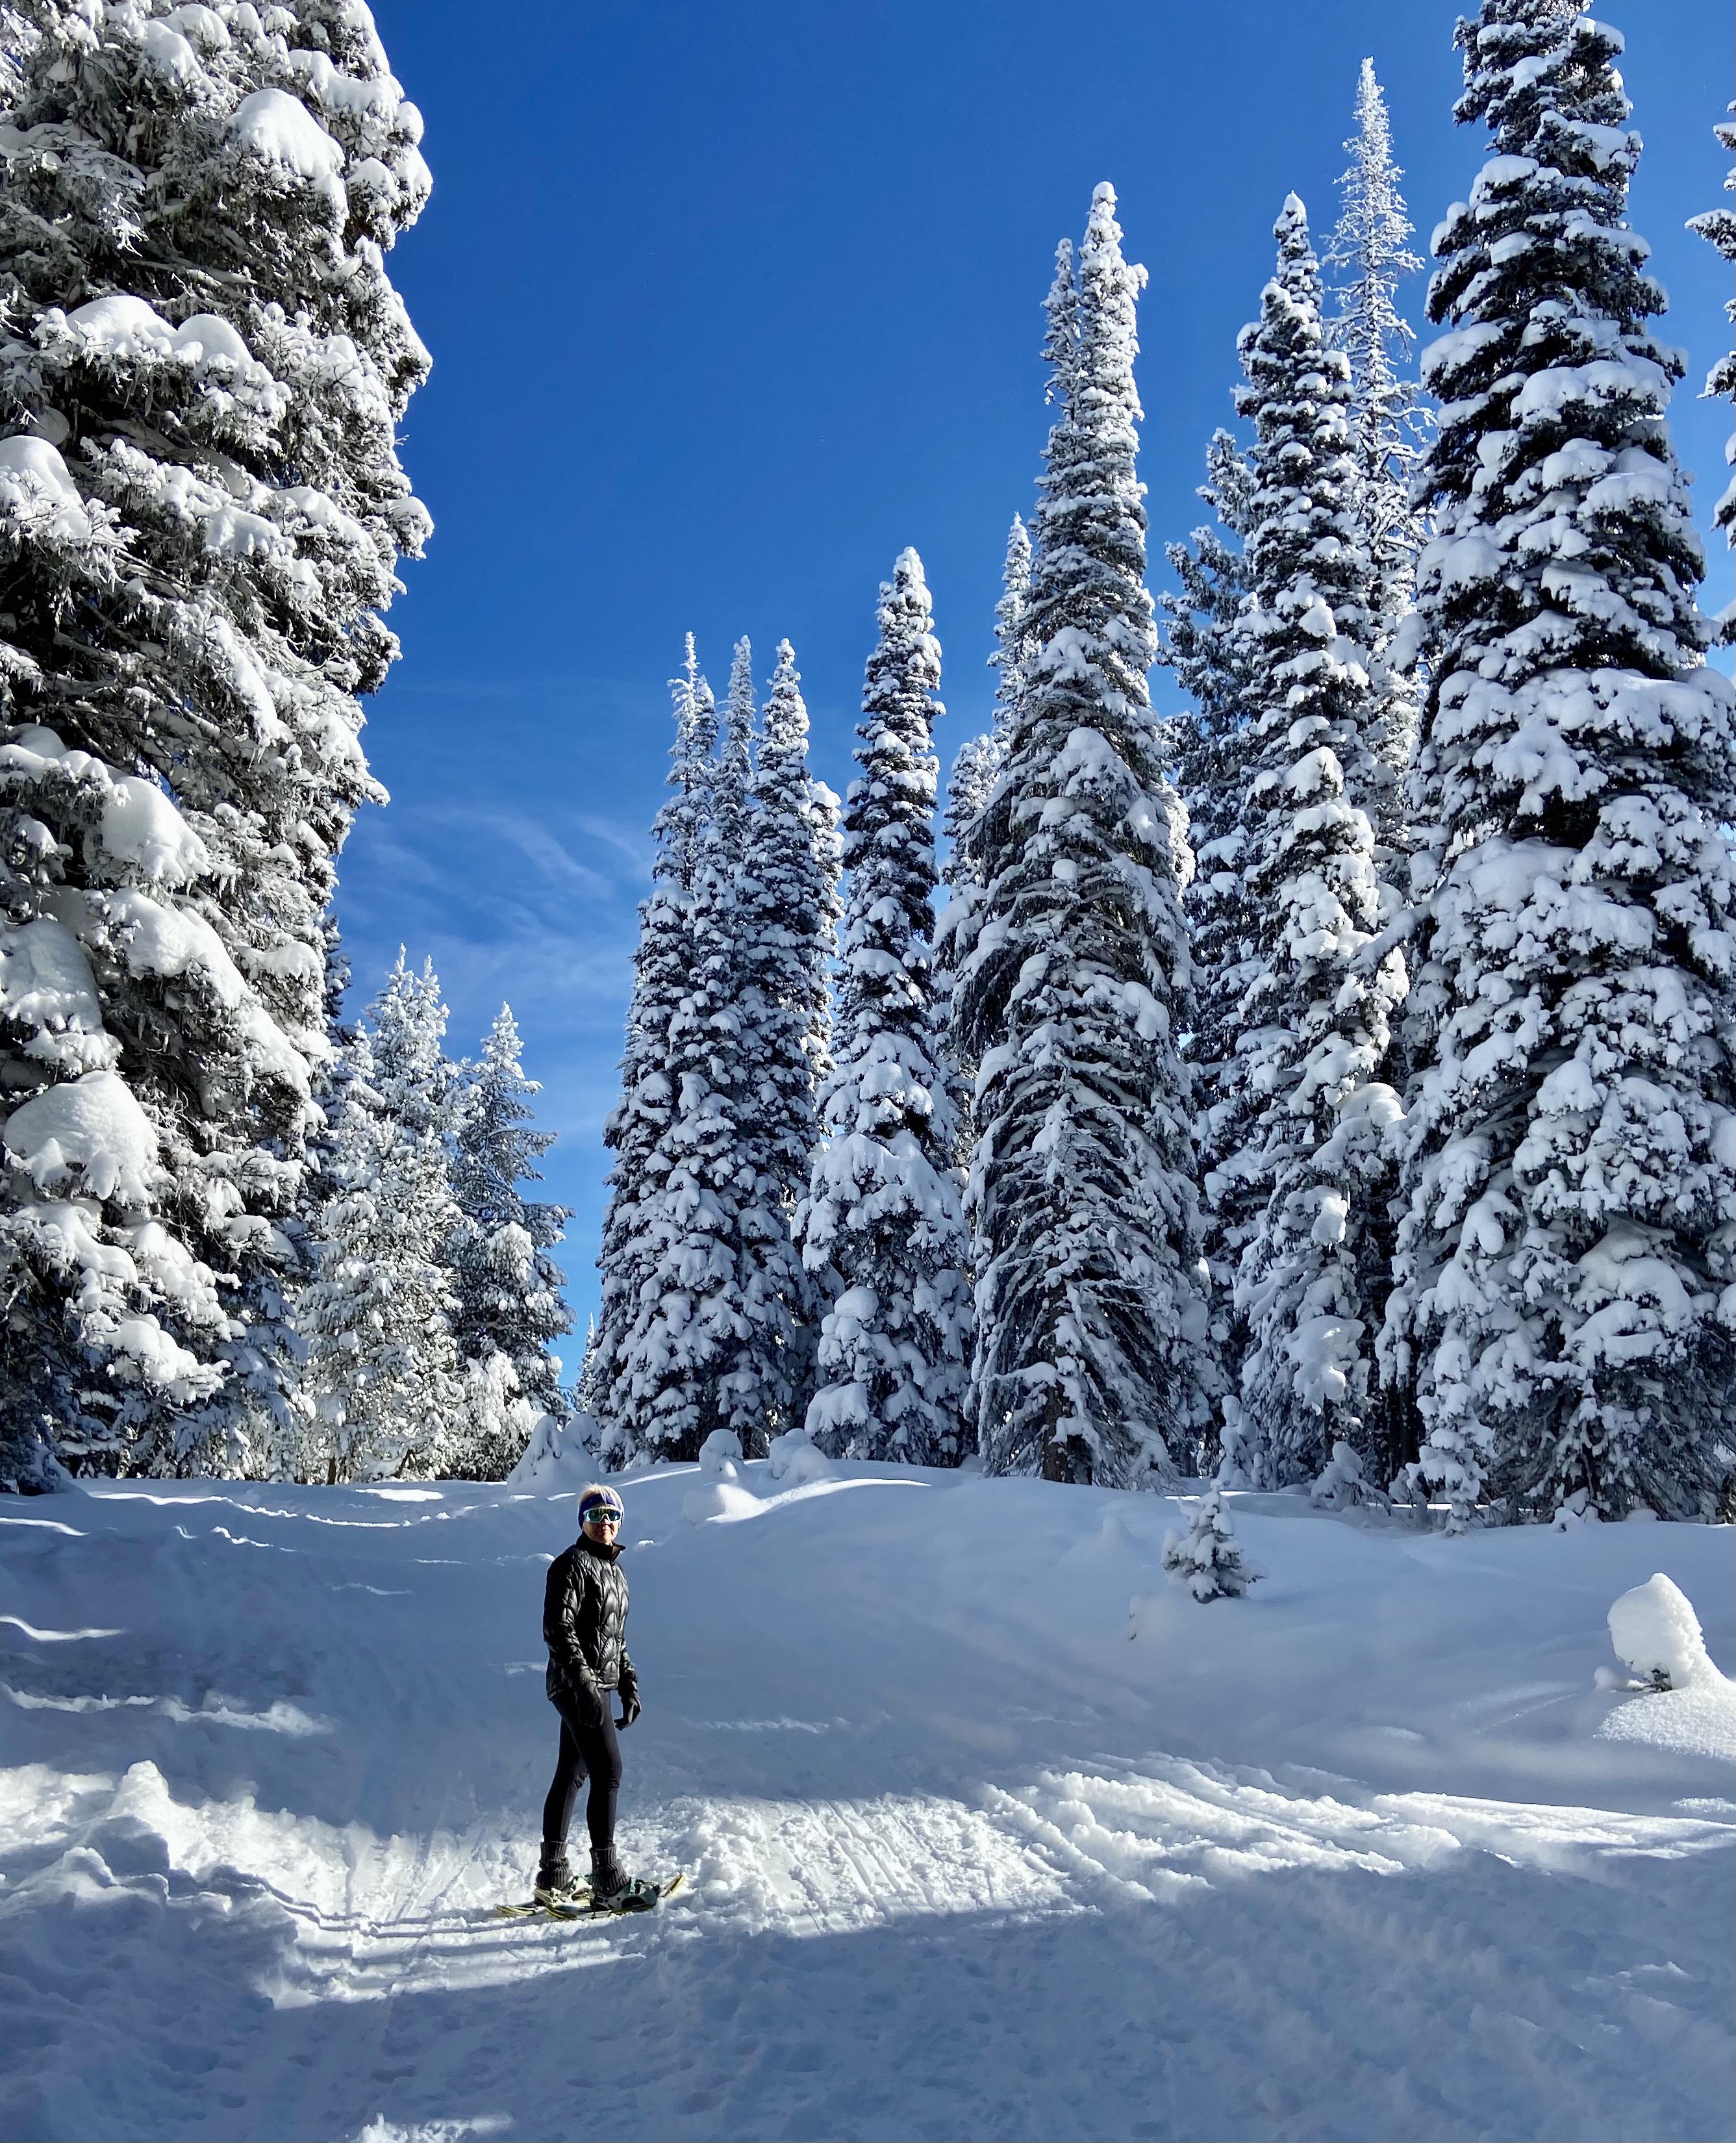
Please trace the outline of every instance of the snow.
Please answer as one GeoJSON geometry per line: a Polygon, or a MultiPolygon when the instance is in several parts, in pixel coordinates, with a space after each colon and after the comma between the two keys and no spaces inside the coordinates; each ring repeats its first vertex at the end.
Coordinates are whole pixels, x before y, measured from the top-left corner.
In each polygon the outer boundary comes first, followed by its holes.
{"type": "Polygon", "coordinates": [[[1659,1571],[1645,1583],[1623,1594],[1610,1607],[1607,1619],[1612,1642],[1619,1656],[1638,1674],[1661,1679],[1661,1686],[1680,1688],[1716,1674],[1704,1646],[1702,1630],[1689,1601],[1668,1576],[1659,1571]]]}
{"type": "Polygon", "coordinates": [[[298,98],[279,88],[263,87],[250,93],[238,105],[230,124],[233,136],[242,146],[262,160],[279,165],[324,191],[333,191],[341,202],[341,188],[335,187],[335,175],[343,169],[343,151],[298,98]]]}
{"type": "Polygon", "coordinates": [[[572,1536],[576,1483],[319,1490],[241,1482],[123,1482],[0,1509],[1,1957],[11,2014],[0,2069],[0,2132],[20,2137],[1221,2137],[1719,2136],[1730,2131],[1731,1772],[1709,1752],[1610,1730],[1685,1697],[1600,1690],[1608,1603],[1663,1568],[1691,1604],[1720,1670],[1736,1650],[1729,1529],[1694,1526],[1526,1527],[1453,1539],[1279,1495],[1224,1497],[1267,1581],[1204,1611],[1159,1574],[1162,1541],[1192,1501],[862,1463],[789,1492],[749,1462],[735,1522],[682,1524],[691,1467],[619,1476],[645,1715],[626,1737],[622,1848],[630,1867],[690,1870],[687,1892],[650,1919],[572,1926],[499,1923],[488,1908],[527,1891],[555,1735],[537,1639],[544,1566],[572,1536]]]}
{"type": "Polygon", "coordinates": [[[35,1030],[23,1046],[23,1054],[73,1072],[106,1067],[116,1053],[116,1043],[106,1035],[93,977],[83,950],[70,931],[52,918],[39,918],[18,926],[0,923],[0,1016],[23,1031],[35,1030]]]}
{"type": "Polygon", "coordinates": [[[140,358],[177,358],[191,366],[215,362],[245,371],[250,378],[269,379],[264,368],[255,365],[244,339],[230,323],[210,313],[193,315],[178,327],[171,325],[145,299],[115,293],[82,305],[66,316],[67,327],[76,331],[89,353],[113,361],[140,358]]]}
{"type": "Polygon", "coordinates": [[[156,1132],[121,1076],[105,1068],[48,1088],[12,1111],[0,1131],[5,1148],[22,1161],[40,1190],[62,1186],[75,1170],[81,1172],[85,1195],[103,1200],[112,1197],[133,1208],[147,1207],[159,1158],[156,1132]]]}
{"type": "Polygon", "coordinates": [[[42,539],[55,542],[89,541],[94,531],[80,493],[56,447],[43,439],[26,435],[0,439],[0,512],[22,522],[32,522],[42,539]]]}
{"type": "Polygon", "coordinates": [[[210,859],[203,841],[186,824],[170,799],[157,786],[137,775],[111,775],[111,792],[103,804],[101,824],[102,847],[111,856],[132,865],[147,878],[180,886],[210,871],[210,859]]]}

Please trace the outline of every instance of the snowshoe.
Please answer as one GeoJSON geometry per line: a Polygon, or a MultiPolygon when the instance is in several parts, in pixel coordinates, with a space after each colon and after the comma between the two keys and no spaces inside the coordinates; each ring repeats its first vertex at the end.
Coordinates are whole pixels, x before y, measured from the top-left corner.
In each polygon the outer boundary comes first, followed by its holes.
{"type": "Polygon", "coordinates": [[[546,1900],[540,1893],[527,1902],[497,1904],[493,1909],[499,1917],[577,1920],[651,1910],[684,1886],[686,1874],[683,1869],[660,1883],[640,1878],[626,1878],[620,1888],[601,1900],[594,1898],[588,1887],[580,1883],[571,1894],[546,1900]]]}
{"type": "Polygon", "coordinates": [[[540,1863],[533,1893],[533,1902],[550,1910],[580,1907],[588,1902],[589,1890],[575,1874],[564,1852],[551,1853],[546,1849],[540,1863]]]}

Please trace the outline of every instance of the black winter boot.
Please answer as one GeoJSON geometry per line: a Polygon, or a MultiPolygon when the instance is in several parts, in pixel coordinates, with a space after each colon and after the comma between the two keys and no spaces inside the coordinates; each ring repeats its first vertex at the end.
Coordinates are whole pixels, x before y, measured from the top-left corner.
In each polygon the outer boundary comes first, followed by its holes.
{"type": "Polygon", "coordinates": [[[543,1840],[535,1887],[535,1897],[542,1903],[571,1903],[582,1896],[582,1888],[572,1872],[563,1843],[543,1840]]]}
{"type": "Polygon", "coordinates": [[[603,1903],[617,1896],[629,1887],[630,1879],[621,1868],[612,1845],[601,1850],[593,1848],[591,1853],[591,1895],[594,1903],[603,1903]]]}

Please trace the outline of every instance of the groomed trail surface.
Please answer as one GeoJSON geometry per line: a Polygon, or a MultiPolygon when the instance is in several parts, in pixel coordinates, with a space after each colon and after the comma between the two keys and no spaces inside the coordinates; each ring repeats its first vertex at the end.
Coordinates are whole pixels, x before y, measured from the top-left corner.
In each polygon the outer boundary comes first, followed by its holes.
{"type": "Polygon", "coordinates": [[[1646,1525],[1440,1538],[1331,1518],[1288,1497],[1231,1499],[1244,1547],[1270,1574],[1246,1600],[1200,1606],[1165,1587],[1156,1561],[1173,1500],[863,1466],[786,1493],[754,1465],[721,1518],[684,1519],[690,1467],[623,1484],[643,1718],[625,1739],[624,1858],[637,1871],[692,1873],[658,1913],[596,1925],[503,1922],[492,1906],[526,1894],[555,1735],[537,1630],[544,1566],[574,1531],[571,1477],[512,1487],[296,1490],[251,1484],[139,1484],[1,1505],[0,2133],[8,2139],[1120,2138],[1710,2138],[1732,2131],[1731,1706],[1599,1691],[1615,1596],[1662,1569],[1689,1595],[1726,1673],[1736,1641],[1730,1530],[1646,1525]]]}

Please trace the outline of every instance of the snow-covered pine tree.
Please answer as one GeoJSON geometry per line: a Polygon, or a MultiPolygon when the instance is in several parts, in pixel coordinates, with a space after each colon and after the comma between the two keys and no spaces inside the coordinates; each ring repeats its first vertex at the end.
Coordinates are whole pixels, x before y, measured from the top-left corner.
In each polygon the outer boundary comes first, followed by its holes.
{"type": "MultiPolygon", "coordinates": [[[[734,1426],[748,1457],[761,1455],[769,1438],[801,1419],[810,1387],[814,1305],[791,1230],[819,1134],[815,1082],[831,1071],[828,968],[836,948],[838,852],[834,799],[810,777],[808,761],[809,720],[791,644],[780,641],[749,785],[744,840],[735,880],[736,1009],[739,1017],[738,1182],[757,1188],[741,1200],[741,1284],[753,1335],[731,1378],[734,1426]]],[[[741,642],[731,695],[731,732],[747,735],[753,717],[748,642],[741,642]]]]}
{"type": "Polygon", "coordinates": [[[323,1058],[320,923],[355,805],[376,794],[359,745],[356,695],[376,689],[397,651],[383,623],[399,552],[418,553],[429,525],[398,465],[394,428],[428,363],[384,271],[383,254],[427,198],[418,115],[401,95],[360,0],[304,0],[264,10],[225,0],[200,9],[25,0],[0,96],[0,545],[8,587],[0,649],[0,922],[8,976],[0,1046],[10,1168],[0,1195],[0,1295],[7,1305],[0,1408],[86,1470],[240,1470],[275,1431],[276,1396],[223,1381],[280,1269],[278,1223],[295,1209],[311,1073],[323,1058]]]}
{"type": "Polygon", "coordinates": [[[1160,1566],[1199,1603],[1223,1597],[1240,1597],[1264,1573],[1246,1561],[1235,1538],[1233,1519],[1224,1504],[1222,1488],[1214,1486],[1196,1507],[1185,1529],[1172,1531],[1165,1537],[1160,1566]]]}
{"type": "MultiPolygon", "coordinates": [[[[791,1426],[804,1394],[809,1366],[807,1284],[790,1228],[815,1130],[809,1043],[814,1037],[811,990],[816,918],[793,905],[812,874],[812,832],[801,814],[789,735],[774,755],[774,785],[779,824],[767,829],[754,768],[759,737],[749,641],[743,637],[734,649],[714,805],[714,842],[702,882],[702,927],[710,992],[710,1047],[718,1094],[732,1131],[725,1246],[734,1265],[731,1302],[738,1342],[728,1354],[719,1397],[724,1426],[736,1433],[745,1457],[763,1456],[770,1436],[791,1426]],[[794,1005],[780,999],[786,986],[798,992],[794,1005]]],[[[801,704],[791,660],[783,718],[790,724],[801,704]]]]}
{"type": "MultiPolygon", "coordinates": [[[[448,1432],[461,1420],[462,1392],[449,1319],[456,1308],[446,1253],[458,1215],[450,1196],[447,1155],[438,1128],[413,1129],[387,1101],[393,1078],[380,1077],[375,1033],[364,1023],[350,1042],[332,1132],[333,1192],[319,1217],[318,1268],[296,1307],[308,1349],[307,1383],[314,1417],[300,1477],[334,1481],[430,1476],[439,1470],[448,1432]]],[[[418,1009],[417,977],[407,977],[410,989],[385,996],[374,1009],[389,1031],[407,1027],[418,1009]]]]}
{"type": "Polygon", "coordinates": [[[1031,599],[1033,556],[1029,533],[1021,517],[1016,514],[1011,525],[1003,567],[1002,593],[996,606],[996,651],[990,660],[997,672],[992,733],[1004,755],[1034,651],[1027,618],[1031,599]]]}
{"type": "Polygon", "coordinates": [[[1409,1112],[1397,1276],[1387,1337],[1395,1374],[1414,1378],[1427,1432],[1422,1463],[1462,1525],[1484,1503],[1501,1515],[1547,1515],[1572,1497],[1606,1517],[1642,1504],[1671,1516],[1705,1509],[1719,1489],[1732,1408],[1732,1336],[1719,1295],[1731,1286],[1731,859],[1723,829],[1734,819],[1732,687],[1701,660],[1712,633],[1692,601],[1703,561],[1667,428],[1667,398],[1681,360],[1646,324],[1665,303],[1625,214],[1640,147],[1617,68],[1620,37],[1560,0],[1487,0],[1458,30],[1466,83],[1456,116],[1488,126],[1493,154],[1437,233],[1428,316],[1447,330],[1424,355],[1424,381],[1443,406],[1422,482],[1438,530],[1419,563],[1417,623],[1404,636],[1428,667],[1412,810],[1420,827],[1412,1021],[1422,1072],[1409,1112]]]}
{"type": "Polygon", "coordinates": [[[1194,1015],[1185,1047],[1195,1096],[1197,1170],[1202,1188],[1203,1246],[1211,1283],[1211,1337],[1219,1369],[1234,1388],[1246,1343],[1234,1304],[1234,1275],[1260,1211],[1254,1189],[1224,1171],[1246,1137],[1234,1073],[1240,1000],[1257,972],[1254,918],[1242,869],[1249,777],[1250,707],[1255,681],[1249,644],[1237,629],[1247,579],[1244,550],[1254,481],[1244,451],[1230,433],[1219,428],[1207,446],[1208,480],[1197,494],[1216,512],[1217,525],[1195,528],[1189,542],[1165,547],[1180,587],[1159,597],[1167,619],[1159,653],[1193,705],[1164,725],[1165,748],[1187,816],[1195,869],[1182,894],[1196,981],[1194,1015]]]}
{"type": "Polygon", "coordinates": [[[425,958],[420,973],[411,969],[402,945],[393,966],[365,1016],[372,1031],[372,1083],[387,1114],[411,1134],[433,1133],[444,1154],[454,1149],[459,1096],[459,1072],[443,1051],[448,1012],[432,961],[425,958]]]}
{"type": "MultiPolygon", "coordinates": [[[[1406,243],[1413,232],[1398,184],[1402,174],[1393,156],[1389,116],[1371,58],[1362,62],[1355,108],[1356,132],[1343,145],[1353,160],[1340,180],[1342,211],[1324,260],[1338,275],[1328,335],[1350,364],[1349,444],[1354,473],[1353,510],[1369,558],[1368,651],[1382,659],[1411,605],[1417,558],[1427,531],[1410,494],[1427,427],[1427,414],[1411,374],[1416,337],[1397,303],[1397,285],[1423,265],[1406,243]]],[[[1383,678],[1380,729],[1370,737],[1382,763],[1397,777],[1407,769],[1414,750],[1417,716],[1416,686],[1399,675],[1383,678]]],[[[1382,789],[1376,828],[1384,848],[1402,845],[1402,786],[1395,777],[1382,789]]]]}
{"type": "Polygon", "coordinates": [[[814,1158],[811,1186],[797,1218],[804,1257],[814,1275],[835,1274],[838,1292],[824,1314],[818,1352],[819,1384],[805,1419],[814,1443],[832,1456],[946,1465],[962,1458],[969,1334],[965,1231],[955,1155],[957,1140],[932,969],[937,765],[932,737],[941,666],[929,594],[917,552],[906,548],[879,595],[877,644],[868,662],[856,757],[863,770],[848,790],[843,822],[848,898],[840,976],[836,1067],[823,1093],[823,1140],[814,1158]]]}
{"type": "Polygon", "coordinates": [[[572,1318],[560,1293],[565,1276],[549,1253],[563,1239],[569,1209],[525,1197],[520,1185],[541,1180],[536,1163],[554,1142],[555,1133],[532,1129],[530,1101],[542,1088],[522,1072],[521,1037],[509,1007],[502,1006],[477,1062],[465,1070],[455,1111],[451,1189],[461,1217],[449,1252],[457,1304],[453,1320],[453,1338],[466,1382],[467,1401],[462,1445],[445,1454],[446,1470],[472,1480],[502,1478],[522,1455],[538,1414],[547,1412],[563,1423],[571,1409],[560,1383],[561,1361],[550,1347],[571,1329],[572,1318]]]}
{"type": "Polygon", "coordinates": [[[967,1167],[974,1138],[973,1091],[977,1065],[976,1051],[964,1046],[952,1017],[953,989],[958,969],[974,944],[983,882],[982,860],[975,844],[976,826],[1002,772],[1013,715],[1030,651],[1023,621],[1030,592],[1032,550],[1023,520],[1014,515],[1004,562],[1002,594],[996,606],[996,651],[989,660],[997,672],[992,730],[965,740],[954,760],[942,823],[947,852],[942,866],[942,893],[935,924],[933,967],[935,996],[953,1101],[960,1166],[967,1167]]]}
{"type": "Polygon", "coordinates": [[[750,1314],[743,1285],[742,1205],[763,1194],[758,1177],[743,1182],[739,1127],[746,1020],[739,994],[736,901],[748,822],[753,693],[745,646],[737,648],[730,697],[730,732],[706,778],[706,819],[695,854],[685,981],[670,1010],[662,1067],[668,1085],[668,1120],[647,1154],[636,1225],[644,1251],[616,1358],[601,1448],[606,1464],[617,1470],[640,1459],[693,1459],[710,1433],[722,1427],[741,1437],[764,1418],[764,1335],[768,1322],[750,1314]]]}
{"type": "Polygon", "coordinates": [[[1255,1486],[1284,1486],[1318,1472],[1338,1439],[1375,1458],[1368,1404],[1387,1252],[1382,1129],[1398,1115],[1396,1096],[1378,1081],[1405,970],[1396,950],[1372,968],[1363,957],[1380,923],[1372,800],[1383,786],[1375,751],[1382,701],[1363,640],[1371,628],[1371,564],[1356,522],[1358,486],[1348,436],[1349,363],[1324,340],[1320,276],[1302,202],[1291,194],[1277,222],[1278,270],[1240,342],[1245,376],[1237,407],[1254,424],[1242,607],[1237,626],[1249,726],[1243,870],[1255,970],[1239,1002],[1234,1091],[1246,1136],[1222,1172],[1261,1200],[1258,1225],[1241,1257],[1234,1296],[1249,1348],[1241,1368],[1239,1421],[1225,1456],[1255,1486]]]}
{"type": "Polygon", "coordinates": [[[979,823],[985,883],[982,924],[955,993],[964,1045],[980,1052],[977,1150],[971,1180],[978,1328],[972,1392],[982,1453],[990,1469],[1118,1485],[1162,1478],[1190,1458],[1206,1418],[1205,1311],[1190,1151],[1190,1096],[1175,1039],[1189,1018],[1189,955],[1178,900],[1185,850],[1145,686],[1155,642],[1145,572],[1145,516],[1136,468],[1135,303],[1144,275],[1123,260],[1112,187],[1096,189],[1076,283],[1071,247],[1061,248],[1046,343],[1059,406],[1041,487],[1027,630],[1036,651],[1018,701],[1004,777],[979,823]]]}
{"type": "Polygon", "coordinates": [[[586,1361],[585,1405],[603,1427],[606,1451],[618,1465],[635,1455],[636,1374],[626,1350],[643,1307],[642,1290],[660,1265],[662,1237],[653,1190],[663,1180],[656,1165],[659,1146],[674,1120],[675,1093],[669,1066],[670,1021],[690,988],[695,942],[695,886],[709,827],[716,720],[711,690],[698,668],[694,636],[686,635],[683,671],[671,682],[675,730],[667,784],[672,793],[654,821],[653,893],[642,904],[621,1070],[621,1097],[605,1125],[604,1141],[616,1156],[608,1180],[610,1195],[599,1254],[600,1309],[586,1361]]]}
{"type": "MultiPolygon", "coordinates": [[[[1722,205],[1690,220],[1689,226],[1714,246],[1727,261],[1736,263],[1736,209],[1722,205]]],[[[1704,391],[1708,397],[1721,397],[1736,403],[1736,350],[1720,358],[1709,372],[1704,391]]],[[[1715,523],[1724,530],[1728,541],[1736,546],[1736,476],[1733,478],[1714,508],[1715,523]]],[[[1736,156],[1736,124],[1725,121],[1714,126],[1717,138],[1726,151],[1736,156]]],[[[1736,638],[1736,602],[1733,603],[1719,619],[1726,641],[1736,638]]],[[[1726,463],[1736,470],[1736,433],[1726,439],[1726,463]]],[[[1736,298],[1726,300],[1726,315],[1736,326],[1736,298]]],[[[1736,194],[1736,166],[1725,181],[1725,191],[1736,194]]]]}

